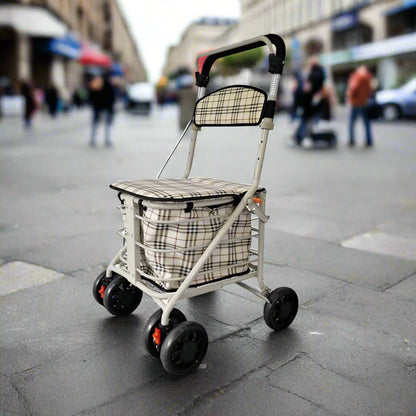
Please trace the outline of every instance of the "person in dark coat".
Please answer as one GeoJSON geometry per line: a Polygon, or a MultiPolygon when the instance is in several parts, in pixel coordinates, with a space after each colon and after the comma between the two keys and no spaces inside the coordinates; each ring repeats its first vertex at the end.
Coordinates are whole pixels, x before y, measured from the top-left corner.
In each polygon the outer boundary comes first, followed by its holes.
{"type": "Polygon", "coordinates": [[[303,82],[302,75],[300,71],[295,71],[293,74],[292,100],[292,106],[290,112],[290,116],[292,121],[297,119],[298,117],[298,111],[302,104],[303,88],[303,82]]]}
{"type": "Polygon", "coordinates": [[[313,104],[313,98],[321,91],[325,81],[325,71],[316,58],[312,58],[308,63],[308,67],[306,80],[304,83],[302,99],[302,105],[303,111],[301,121],[295,137],[296,143],[300,145],[306,133],[308,123],[316,113],[313,104]]]}
{"type": "Polygon", "coordinates": [[[57,88],[53,85],[52,85],[46,90],[45,97],[45,101],[48,107],[48,109],[49,113],[52,118],[55,118],[56,115],[58,110],[58,106],[59,94],[57,88]]]}
{"type": "Polygon", "coordinates": [[[26,130],[30,130],[32,126],[32,119],[36,111],[37,107],[33,86],[27,81],[21,81],[21,94],[24,98],[24,102],[25,106],[24,111],[24,126],[26,130]]]}
{"type": "Polygon", "coordinates": [[[96,142],[96,133],[101,117],[105,117],[105,145],[109,147],[112,146],[111,135],[111,128],[113,120],[115,99],[116,98],[114,89],[108,77],[100,76],[96,76],[89,82],[89,99],[93,112],[92,129],[91,131],[90,146],[95,148],[96,142]]]}

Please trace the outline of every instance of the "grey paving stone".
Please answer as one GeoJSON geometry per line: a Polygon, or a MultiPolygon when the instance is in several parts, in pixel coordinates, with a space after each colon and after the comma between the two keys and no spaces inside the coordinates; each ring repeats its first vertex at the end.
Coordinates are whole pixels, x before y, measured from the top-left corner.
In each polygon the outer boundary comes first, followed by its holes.
{"type": "Polygon", "coordinates": [[[316,239],[321,241],[334,242],[338,242],[346,237],[362,231],[362,225],[356,221],[352,220],[347,221],[345,218],[332,219],[327,217],[317,217],[310,214],[312,213],[304,213],[295,212],[291,209],[284,210],[278,209],[273,218],[267,225],[272,229],[292,234],[316,239]]]}
{"type": "Polygon", "coordinates": [[[25,408],[25,404],[20,394],[12,384],[7,377],[0,376],[0,413],[4,416],[13,416],[17,415],[21,416],[25,416],[30,414],[27,408],[25,408]]]}
{"type": "Polygon", "coordinates": [[[410,260],[416,260],[416,238],[412,239],[378,231],[365,232],[367,233],[357,235],[341,242],[341,246],[375,253],[398,257],[410,260]]]}
{"type": "Polygon", "coordinates": [[[287,373],[292,373],[289,361],[300,358],[313,361],[312,370],[298,373],[289,376],[292,385],[299,383],[299,387],[292,388],[287,385],[282,387],[330,410],[334,414],[348,414],[342,412],[343,386],[331,391],[325,380],[321,380],[327,371],[340,377],[341,383],[347,383],[347,389],[355,389],[355,385],[362,389],[365,397],[368,391],[373,392],[377,400],[368,401],[368,412],[363,414],[380,414],[377,410],[381,405],[391,413],[380,413],[394,415],[395,408],[399,414],[409,414],[415,404],[416,390],[415,376],[410,370],[416,361],[416,340],[388,334],[373,326],[363,326],[345,319],[308,310],[300,310],[295,320],[287,330],[276,333],[272,332],[260,322],[252,326],[249,335],[267,342],[281,354],[267,363],[267,368],[276,373],[275,378],[285,383],[286,373],[278,373],[288,365],[287,373]],[[319,393],[315,392],[315,398],[303,392],[315,388],[319,390],[320,386],[327,386],[319,393]],[[339,411],[326,405],[328,399],[341,410],[339,411]]]}
{"type": "Polygon", "coordinates": [[[209,416],[213,416],[222,415],[226,416],[241,415],[248,415],[269,416],[273,414],[292,415],[305,415],[309,416],[319,411],[325,411],[320,407],[316,406],[312,403],[297,396],[278,388],[273,387],[267,377],[268,371],[264,369],[252,373],[225,388],[220,388],[211,393],[185,410],[182,414],[196,416],[200,415],[209,416]]]}
{"type": "Polygon", "coordinates": [[[416,298],[416,274],[415,274],[407,278],[390,288],[385,291],[386,293],[390,293],[399,298],[412,302],[414,302],[416,298]]]}
{"type": "Polygon", "coordinates": [[[278,265],[292,264],[296,264],[297,260],[309,256],[312,252],[324,249],[327,245],[326,243],[316,240],[299,236],[292,234],[275,230],[271,228],[266,228],[265,237],[265,261],[278,265]]]}
{"type": "Polygon", "coordinates": [[[272,385],[303,398],[338,415],[342,415],[349,416],[353,414],[368,416],[376,414],[391,415],[406,415],[412,408],[402,409],[397,409],[395,406],[386,408],[382,393],[374,391],[370,386],[358,380],[352,380],[342,375],[337,374],[330,370],[323,368],[320,364],[309,357],[305,354],[301,354],[296,359],[270,374],[269,379],[272,385]]]}
{"type": "MultiPolygon", "coordinates": [[[[339,280],[313,272],[288,266],[277,266],[269,264],[265,264],[264,275],[265,282],[272,290],[284,286],[290,287],[297,293],[300,304],[306,304],[330,293],[334,290],[347,284],[339,280]]],[[[253,295],[250,294],[245,290],[236,285],[226,286],[224,290],[252,300],[258,302],[263,302],[253,295]]],[[[258,287],[257,279],[253,279],[246,281],[255,287],[258,287]]]]}
{"type": "MultiPolygon", "coordinates": [[[[24,291],[8,295],[8,302],[1,303],[0,324],[1,332],[5,335],[0,340],[0,364],[4,374],[14,374],[36,367],[48,364],[49,357],[76,352],[83,349],[105,347],[107,340],[103,334],[121,338],[126,337],[126,346],[137,343],[141,354],[146,354],[142,344],[141,333],[148,319],[158,307],[148,296],[144,295],[141,303],[132,316],[122,317],[114,317],[102,306],[96,303],[92,295],[92,284],[101,269],[96,270],[87,270],[40,287],[35,287],[28,291],[24,291]]],[[[189,319],[203,324],[208,333],[211,342],[237,331],[238,327],[221,323],[210,317],[194,304],[192,308],[186,300],[176,305],[189,319]]],[[[117,348],[123,348],[116,344],[113,353],[118,355],[117,348]]],[[[126,356],[130,354],[127,347],[126,356]]]]}
{"type": "Polygon", "coordinates": [[[107,230],[94,233],[88,233],[81,235],[64,238],[52,241],[42,246],[32,248],[23,252],[19,251],[11,253],[12,258],[18,258],[27,262],[36,262],[45,266],[63,273],[70,273],[106,262],[110,262],[113,257],[121,247],[121,239],[115,234],[114,230],[107,230]]]}
{"type": "Polygon", "coordinates": [[[356,284],[372,288],[383,290],[389,287],[416,272],[416,261],[405,260],[395,257],[375,254],[353,249],[345,248],[329,244],[316,248],[307,256],[297,259],[296,266],[327,275],[356,284]]]}
{"type": "Polygon", "coordinates": [[[108,343],[117,345],[116,352],[111,348],[100,347],[78,354],[63,356],[48,366],[39,368],[14,376],[14,382],[25,397],[32,411],[45,415],[56,415],[58,408],[61,415],[75,414],[84,410],[98,407],[97,414],[106,414],[99,405],[104,403],[104,408],[110,406],[113,414],[117,414],[117,407],[122,403],[123,413],[136,414],[138,408],[143,409],[144,414],[170,414],[174,413],[186,407],[199,396],[219,386],[227,384],[235,378],[239,378],[244,374],[270,358],[270,352],[262,350],[260,341],[243,337],[230,337],[212,344],[205,361],[206,365],[188,377],[178,379],[167,376],[160,363],[147,355],[140,354],[137,346],[130,351],[132,355],[126,358],[126,350],[121,349],[120,341],[107,334],[108,343]],[[253,348],[258,351],[255,361],[252,354],[253,348]],[[92,357],[101,356],[100,365],[92,357]],[[238,348],[238,361],[233,359],[238,348]],[[68,369],[67,360],[71,360],[72,366],[68,369]]]}
{"type": "Polygon", "coordinates": [[[63,277],[64,275],[53,270],[40,266],[19,261],[15,261],[0,265],[0,296],[37,286],[45,284],[54,281],[63,277]]]}
{"type": "Polygon", "coordinates": [[[262,317],[263,306],[259,303],[255,301],[251,301],[241,297],[225,291],[217,291],[206,295],[190,299],[187,301],[187,305],[191,310],[213,318],[218,321],[233,326],[243,326],[252,321],[262,317]]]}
{"type": "Polygon", "coordinates": [[[366,327],[376,328],[388,334],[395,334],[416,343],[416,303],[399,299],[387,293],[382,293],[365,288],[351,285],[337,289],[330,297],[324,297],[309,306],[309,309],[328,315],[340,317],[366,327]]]}
{"type": "Polygon", "coordinates": [[[406,211],[401,214],[401,215],[382,223],[376,225],[376,230],[383,231],[389,233],[407,238],[416,239],[416,214],[415,209],[411,209],[413,202],[410,200],[406,211]]]}

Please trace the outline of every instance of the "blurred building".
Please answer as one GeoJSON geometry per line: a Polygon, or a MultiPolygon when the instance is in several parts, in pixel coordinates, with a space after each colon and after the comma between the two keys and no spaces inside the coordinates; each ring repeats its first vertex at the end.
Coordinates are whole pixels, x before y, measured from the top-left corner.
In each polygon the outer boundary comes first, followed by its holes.
{"type": "Polygon", "coordinates": [[[193,74],[195,68],[195,60],[197,55],[201,52],[223,46],[221,36],[237,23],[234,19],[220,18],[202,18],[189,25],[183,34],[178,45],[171,46],[163,69],[163,75],[168,76],[178,71],[182,71],[186,70],[193,74]]]}
{"type": "Polygon", "coordinates": [[[288,68],[302,68],[309,57],[318,56],[335,84],[340,97],[344,95],[349,74],[361,63],[366,63],[377,76],[381,87],[388,88],[404,81],[416,73],[416,0],[241,0],[241,20],[232,33],[231,40],[235,41],[270,32],[279,34],[284,37],[288,48],[288,68]]]}
{"type": "Polygon", "coordinates": [[[116,0],[17,0],[0,2],[0,77],[9,79],[12,89],[17,93],[20,79],[30,79],[37,87],[44,88],[54,83],[61,91],[71,92],[81,84],[86,71],[92,68],[103,68],[114,71],[119,75],[123,73],[133,81],[146,80],[146,73],[138,50],[116,0]]]}

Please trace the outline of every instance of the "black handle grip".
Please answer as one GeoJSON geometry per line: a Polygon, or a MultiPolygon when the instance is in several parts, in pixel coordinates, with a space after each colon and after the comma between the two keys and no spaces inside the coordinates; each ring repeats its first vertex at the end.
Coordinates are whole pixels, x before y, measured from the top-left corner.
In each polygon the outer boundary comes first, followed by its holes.
{"type": "MultiPolygon", "coordinates": [[[[261,39],[254,38],[253,42],[223,49],[217,52],[214,50],[207,55],[200,73],[197,73],[197,86],[205,86],[207,85],[199,85],[199,83],[208,83],[208,76],[212,66],[217,59],[227,56],[253,49],[266,45],[266,43],[261,39]]],[[[265,35],[276,48],[276,54],[269,54],[269,72],[282,74],[286,53],[286,49],[285,44],[282,38],[274,33],[265,35]]]]}

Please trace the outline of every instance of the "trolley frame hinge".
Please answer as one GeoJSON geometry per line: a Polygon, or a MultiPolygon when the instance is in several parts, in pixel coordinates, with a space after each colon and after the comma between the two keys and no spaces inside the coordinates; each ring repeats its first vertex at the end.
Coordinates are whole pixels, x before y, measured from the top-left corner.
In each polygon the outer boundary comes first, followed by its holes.
{"type": "Polygon", "coordinates": [[[264,213],[264,211],[250,198],[247,202],[246,206],[249,211],[254,213],[263,223],[266,223],[269,219],[270,217],[264,213]]]}

